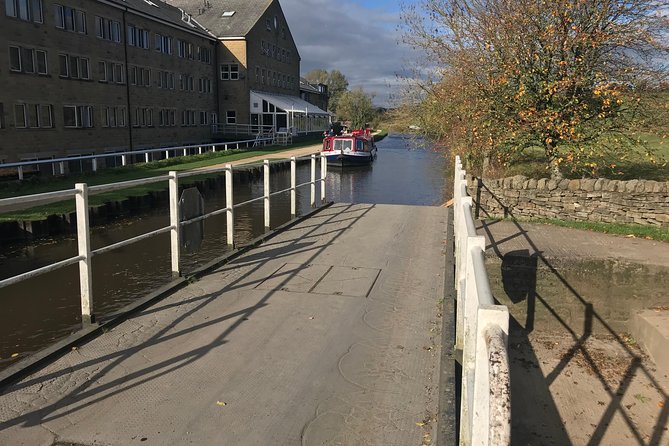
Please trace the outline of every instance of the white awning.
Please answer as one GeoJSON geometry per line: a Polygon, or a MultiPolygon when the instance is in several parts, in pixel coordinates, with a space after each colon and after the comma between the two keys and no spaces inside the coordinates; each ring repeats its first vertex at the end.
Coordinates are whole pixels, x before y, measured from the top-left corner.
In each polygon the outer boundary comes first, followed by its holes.
{"type": "Polygon", "coordinates": [[[329,112],[325,111],[314,105],[305,101],[299,97],[273,93],[261,92],[251,90],[250,99],[250,107],[251,113],[263,113],[262,101],[264,100],[287,112],[299,113],[303,113],[307,115],[313,115],[330,116],[329,112]]]}

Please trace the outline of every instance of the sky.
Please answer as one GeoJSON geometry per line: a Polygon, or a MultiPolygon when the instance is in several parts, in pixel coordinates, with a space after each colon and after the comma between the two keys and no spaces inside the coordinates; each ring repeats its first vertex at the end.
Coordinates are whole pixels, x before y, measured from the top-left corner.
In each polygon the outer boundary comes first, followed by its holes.
{"type": "Polygon", "coordinates": [[[401,81],[396,78],[411,62],[411,50],[400,43],[401,36],[397,28],[400,23],[400,0],[337,0],[279,0],[298,48],[301,58],[301,70],[303,75],[313,69],[320,68],[328,70],[337,69],[345,75],[349,82],[349,88],[362,87],[366,92],[375,94],[374,103],[379,106],[388,106],[392,104],[391,96],[401,88],[401,81]]]}

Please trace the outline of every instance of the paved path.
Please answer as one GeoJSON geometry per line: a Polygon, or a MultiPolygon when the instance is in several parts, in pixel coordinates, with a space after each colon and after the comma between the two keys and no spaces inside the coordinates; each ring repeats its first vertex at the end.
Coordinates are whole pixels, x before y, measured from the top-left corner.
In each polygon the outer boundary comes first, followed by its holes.
{"type": "Polygon", "coordinates": [[[312,217],[76,350],[0,394],[0,445],[51,445],[58,441],[89,445],[325,445],[422,445],[434,438],[438,393],[441,321],[438,304],[443,294],[445,208],[337,204],[312,217]]]}
{"type": "Polygon", "coordinates": [[[236,165],[241,165],[261,162],[267,159],[287,159],[291,157],[298,157],[308,155],[321,150],[322,144],[317,144],[311,145],[304,147],[276,152],[254,157],[241,159],[234,161],[193,169],[193,171],[206,170],[223,167],[227,164],[236,165]]]}

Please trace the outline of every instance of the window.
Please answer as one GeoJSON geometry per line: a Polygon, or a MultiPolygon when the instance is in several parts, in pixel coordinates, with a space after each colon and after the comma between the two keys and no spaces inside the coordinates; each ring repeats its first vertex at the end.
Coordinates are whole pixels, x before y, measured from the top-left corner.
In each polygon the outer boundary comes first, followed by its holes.
{"type": "Polygon", "coordinates": [[[208,115],[206,111],[200,111],[199,116],[199,124],[202,125],[208,125],[208,115]]]}
{"type": "Polygon", "coordinates": [[[198,60],[205,63],[209,64],[211,61],[211,50],[208,48],[202,47],[198,47],[198,60]]]}
{"type": "Polygon", "coordinates": [[[271,30],[271,21],[268,17],[266,20],[266,28],[267,30],[271,30]]]}
{"type": "Polygon", "coordinates": [[[89,59],[77,56],[65,54],[59,54],[59,76],[63,78],[77,79],[90,80],[90,70],[89,59]]]}
{"type": "Polygon", "coordinates": [[[56,4],[54,6],[56,28],[63,29],[71,32],[75,32],[83,34],[87,34],[86,20],[86,16],[85,12],[72,8],[56,4]]]}
{"type": "Polygon", "coordinates": [[[222,64],[220,68],[220,80],[239,80],[239,64],[222,64]]]}
{"type": "Polygon", "coordinates": [[[73,106],[67,105],[63,107],[63,120],[65,128],[90,128],[94,127],[93,112],[93,106],[73,106]]]}
{"type": "Polygon", "coordinates": [[[176,116],[176,109],[161,109],[158,114],[158,125],[162,127],[172,127],[176,126],[175,118],[176,116]]]}
{"type": "Polygon", "coordinates": [[[226,123],[229,124],[235,124],[237,123],[236,118],[236,111],[234,110],[229,110],[227,111],[226,112],[226,123]]]}
{"type": "Polygon", "coordinates": [[[135,107],[133,119],[133,127],[153,127],[153,109],[146,107],[135,107]]]}
{"type": "Polygon", "coordinates": [[[211,85],[211,80],[206,78],[200,78],[198,81],[198,91],[201,93],[211,93],[212,90],[211,85]]]}
{"type": "Polygon", "coordinates": [[[178,41],[178,56],[181,58],[194,59],[194,48],[193,44],[190,43],[185,41],[179,40],[178,41]]]}
{"type": "Polygon", "coordinates": [[[45,51],[15,46],[10,46],[9,49],[10,67],[10,71],[19,72],[30,74],[48,74],[47,59],[47,54],[45,51]]]}
{"type": "Polygon", "coordinates": [[[120,22],[105,18],[96,16],[96,35],[98,38],[118,43],[122,42],[121,41],[121,26],[120,22]]]}
{"type": "Polygon", "coordinates": [[[26,105],[27,104],[15,104],[15,128],[27,128],[26,105]]]}
{"type": "Polygon", "coordinates": [[[0,103],[0,129],[6,128],[5,127],[4,108],[4,104],[2,103],[0,103]]]}
{"type": "Polygon", "coordinates": [[[135,85],[139,86],[150,87],[150,81],[151,77],[150,73],[150,69],[146,68],[139,67],[133,66],[130,70],[130,81],[131,85],[135,85]]]}
{"type": "Polygon", "coordinates": [[[133,46],[140,48],[147,49],[149,48],[149,36],[148,31],[137,27],[134,25],[127,25],[127,37],[128,45],[133,46]]]}
{"type": "Polygon", "coordinates": [[[53,128],[52,111],[52,105],[32,104],[22,104],[15,104],[15,128],[53,128]]]}
{"type": "Polygon", "coordinates": [[[5,0],[5,8],[7,17],[13,17],[25,21],[29,21],[37,23],[43,23],[43,15],[42,0],[5,0]]]}
{"type": "Polygon", "coordinates": [[[155,49],[160,52],[171,55],[172,53],[172,37],[166,36],[156,33],[155,36],[155,49]]]}

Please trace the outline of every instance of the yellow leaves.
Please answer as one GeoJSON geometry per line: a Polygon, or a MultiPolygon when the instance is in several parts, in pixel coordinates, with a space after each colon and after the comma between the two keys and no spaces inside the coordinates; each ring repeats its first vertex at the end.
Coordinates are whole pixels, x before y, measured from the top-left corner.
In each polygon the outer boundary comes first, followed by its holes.
{"type": "Polygon", "coordinates": [[[226,406],[228,404],[222,401],[217,401],[216,404],[217,406],[222,407],[226,406]]]}

